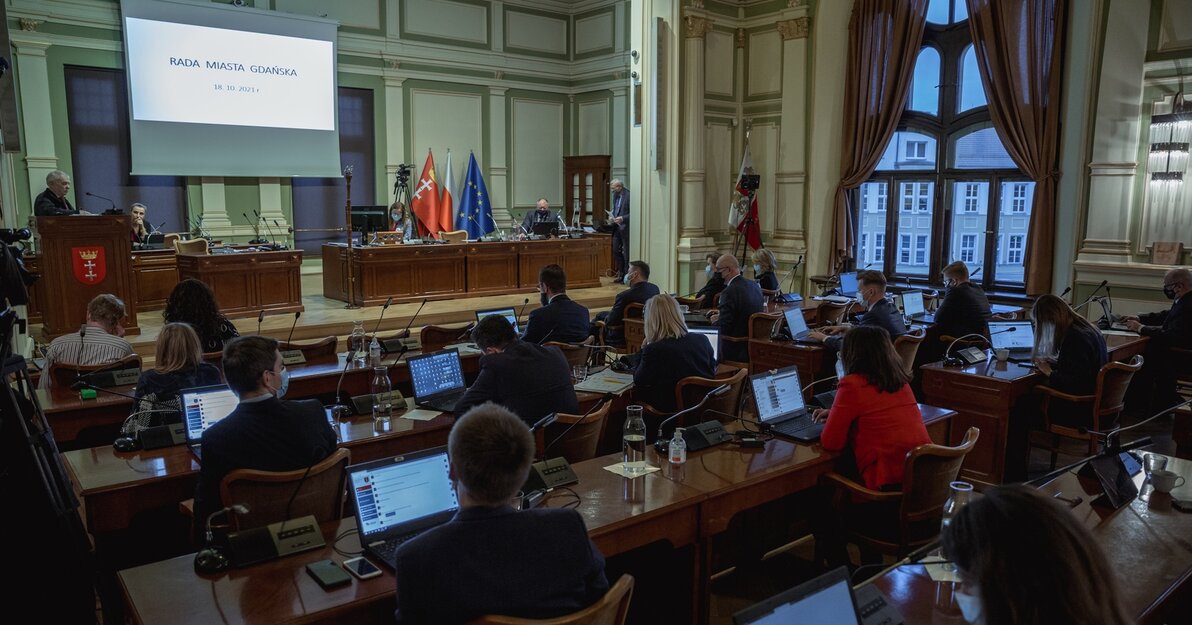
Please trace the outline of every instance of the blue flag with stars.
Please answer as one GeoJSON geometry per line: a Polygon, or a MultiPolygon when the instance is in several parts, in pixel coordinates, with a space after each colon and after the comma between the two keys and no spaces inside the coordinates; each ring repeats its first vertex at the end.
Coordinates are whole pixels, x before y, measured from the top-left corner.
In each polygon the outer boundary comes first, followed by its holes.
{"type": "Polygon", "coordinates": [[[485,183],[476,161],[474,154],[470,154],[465,180],[461,187],[456,213],[455,226],[456,230],[466,230],[470,239],[477,239],[491,232],[496,228],[488,193],[485,183]]]}

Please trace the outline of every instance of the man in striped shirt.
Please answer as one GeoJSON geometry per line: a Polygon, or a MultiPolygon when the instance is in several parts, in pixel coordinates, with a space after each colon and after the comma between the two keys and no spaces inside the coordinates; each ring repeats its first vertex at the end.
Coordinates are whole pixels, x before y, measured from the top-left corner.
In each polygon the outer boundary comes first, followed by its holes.
{"type": "MultiPolygon", "coordinates": [[[[45,350],[46,368],[55,363],[66,363],[74,365],[99,365],[115,362],[134,353],[132,346],[123,337],[125,332],[121,323],[125,313],[125,305],[119,298],[111,294],[100,294],[90,301],[87,308],[86,324],[76,333],[71,333],[56,337],[45,350]]],[[[42,388],[47,388],[49,376],[42,375],[42,388]]]]}

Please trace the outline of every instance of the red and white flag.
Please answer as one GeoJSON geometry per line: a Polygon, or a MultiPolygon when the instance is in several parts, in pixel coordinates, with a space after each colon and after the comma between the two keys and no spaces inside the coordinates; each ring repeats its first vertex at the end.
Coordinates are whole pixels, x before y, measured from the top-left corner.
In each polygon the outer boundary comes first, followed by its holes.
{"type": "Polygon", "coordinates": [[[439,222],[440,203],[439,198],[440,192],[436,178],[432,152],[428,151],[428,156],[420,177],[411,194],[411,209],[418,220],[418,234],[424,236],[428,234],[436,238],[443,228],[439,222]]]}
{"type": "Polygon", "coordinates": [[[457,185],[456,185],[452,167],[451,151],[448,148],[446,165],[440,186],[442,190],[442,197],[440,201],[439,216],[439,223],[446,229],[451,229],[455,221],[455,217],[454,213],[456,206],[457,185]]]}
{"type": "Polygon", "coordinates": [[[745,236],[747,242],[752,249],[759,249],[762,245],[756,193],[750,198],[748,191],[742,186],[746,175],[754,174],[750,148],[747,140],[744,153],[729,209],[728,218],[729,225],[745,236]]]}

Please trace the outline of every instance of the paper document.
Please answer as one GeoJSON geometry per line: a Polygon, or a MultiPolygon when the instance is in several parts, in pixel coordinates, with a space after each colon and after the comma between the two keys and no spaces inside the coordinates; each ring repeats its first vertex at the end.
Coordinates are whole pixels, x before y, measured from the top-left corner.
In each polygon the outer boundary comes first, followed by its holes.
{"type": "Polygon", "coordinates": [[[599,393],[611,393],[619,395],[633,387],[633,378],[632,374],[614,372],[610,369],[606,369],[592,375],[583,381],[575,385],[575,390],[599,393]]]}

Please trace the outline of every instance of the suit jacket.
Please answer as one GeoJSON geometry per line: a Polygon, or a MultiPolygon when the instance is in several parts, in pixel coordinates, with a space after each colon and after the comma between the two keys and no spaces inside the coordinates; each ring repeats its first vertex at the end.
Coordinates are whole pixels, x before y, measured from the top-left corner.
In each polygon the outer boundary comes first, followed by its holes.
{"type": "Polygon", "coordinates": [[[948,335],[959,337],[969,334],[986,334],[988,329],[987,325],[992,315],[991,307],[983,290],[969,281],[947,289],[934,317],[934,325],[941,335],[948,335]]]}
{"type": "Polygon", "coordinates": [[[553,412],[578,414],[578,405],[569,364],[559,348],[554,346],[542,346],[524,341],[513,341],[502,352],[483,356],[480,361],[481,370],[475,382],[457,403],[456,414],[463,414],[468,408],[490,401],[504,406],[530,424],[553,412]]]}
{"type": "MultiPolygon", "coordinates": [[[[659,293],[658,287],[650,282],[640,282],[616,295],[614,303],[605,319],[607,326],[618,326],[623,324],[624,310],[630,304],[636,303],[643,305],[651,298],[659,293]]],[[[624,338],[622,332],[607,332],[606,340],[623,344],[624,338]]]]}
{"type": "Polygon", "coordinates": [[[1097,374],[1102,366],[1108,361],[1107,348],[1103,335],[1099,330],[1081,325],[1073,325],[1065,334],[1051,374],[1048,379],[1048,385],[1057,390],[1071,394],[1091,394],[1095,391],[1097,374]]]}
{"type": "Polygon", "coordinates": [[[1153,342],[1159,342],[1165,346],[1192,347],[1192,296],[1186,295],[1173,303],[1169,310],[1139,315],[1139,319],[1143,326],[1139,332],[1144,336],[1151,337],[1153,342]]]}
{"type": "Polygon", "coordinates": [[[536,207],[527,212],[523,220],[522,225],[526,233],[532,233],[532,224],[541,222],[557,223],[556,214],[552,211],[548,211],[545,215],[540,217],[536,207]]]}
{"type": "MultiPolygon", "coordinates": [[[[764,310],[763,298],[759,285],[739,274],[728,283],[720,297],[719,306],[719,316],[716,324],[721,336],[740,337],[749,337],[749,318],[753,314],[764,310]]],[[[749,361],[747,344],[728,342],[721,340],[720,345],[720,359],[743,362],[749,361]]]]}
{"type": "Polygon", "coordinates": [[[760,287],[760,288],[768,290],[778,290],[780,286],[778,279],[773,271],[767,271],[757,276],[756,279],[760,287]]]}
{"type": "Polygon", "coordinates": [[[538,343],[551,341],[575,343],[582,342],[589,336],[590,318],[588,309],[572,300],[565,294],[558,294],[547,305],[533,311],[529,315],[525,332],[522,337],[525,342],[538,343]]]}
{"type": "Polygon", "coordinates": [[[77,214],[79,211],[72,206],[66,198],[59,198],[48,188],[35,198],[34,203],[34,212],[35,216],[56,216],[77,214]]]}
{"type": "Polygon", "coordinates": [[[611,215],[615,217],[619,216],[624,218],[621,224],[615,224],[620,233],[627,233],[630,223],[630,212],[631,208],[630,197],[630,192],[628,188],[624,188],[620,194],[613,193],[610,199],[610,205],[611,215]]]}
{"type": "MultiPolygon", "coordinates": [[[[902,315],[896,307],[883,297],[862,315],[855,325],[860,326],[874,326],[886,329],[892,340],[897,337],[907,332],[902,315]]],[[[830,348],[838,351],[843,340],[843,335],[838,334],[827,338],[823,343],[830,348]]]]}
{"type": "Polygon", "coordinates": [[[712,301],[715,295],[722,292],[725,287],[725,282],[718,272],[714,272],[706,284],[696,293],[696,297],[701,298],[700,308],[706,309],[713,308],[712,301]]]}
{"type": "Polygon", "coordinates": [[[286,401],[271,397],[260,401],[242,402],[225,418],[208,429],[202,436],[202,460],[195,498],[195,530],[201,534],[208,514],[222,507],[220,496],[220,482],[232,470],[243,468],[270,471],[286,471],[304,469],[323,459],[337,448],[337,439],[329,424],[322,404],[317,399],[286,401]]]}
{"type": "Polygon", "coordinates": [[[662,412],[671,412],[676,409],[675,392],[678,381],[687,376],[715,377],[717,363],[710,343],[703,335],[690,333],[678,338],[669,338],[644,345],[639,353],[639,359],[634,374],[634,398],[648,404],[662,412]]]}
{"type": "Polygon", "coordinates": [[[543,508],[517,511],[508,506],[491,508],[473,507],[460,509],[451,521],[435,528],[402,545],[396,553],[396,622],[400,625],[460,625],[488,613],[535,619],[551,618],[575,612],[597,602],[608,590],[603,556],[589,538],[582,518],[575,510],[543,508]]]}

